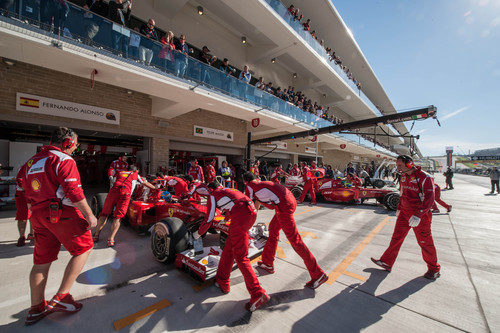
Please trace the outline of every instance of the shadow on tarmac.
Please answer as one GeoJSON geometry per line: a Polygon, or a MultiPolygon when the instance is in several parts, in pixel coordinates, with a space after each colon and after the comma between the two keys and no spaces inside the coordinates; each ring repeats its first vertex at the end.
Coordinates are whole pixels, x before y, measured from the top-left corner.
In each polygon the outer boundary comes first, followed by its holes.
{"type": "Polygon", "coordinates": [[[370,277],[362,284],[359,283],[348,286],[337,295],[305,316],[294,324],[292,328],[292,332],[300,332],[316,330],[321,331],[328,329],[328,331],[357,332],[369,327],[383,318],[381,317],[395,306],[423,288],[433,281],[420,277],[414,278],[397,288],[380,295],[374,296],[377,288],[389,273],[378,269],[370,268],[363,271],[370,273],[370,277]]]}

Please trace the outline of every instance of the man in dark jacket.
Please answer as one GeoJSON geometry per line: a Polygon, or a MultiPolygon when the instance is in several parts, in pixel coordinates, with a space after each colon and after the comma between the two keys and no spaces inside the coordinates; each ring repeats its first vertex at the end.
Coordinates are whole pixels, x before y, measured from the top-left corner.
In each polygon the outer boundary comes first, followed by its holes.
{"type": "Polygon", "coordinates": [[[112,29],[112,38],[114,45],[115,51],[116,49],[120,55],[123,51],[123,54],[127,55],[128,51],[128,38],[121,32],[125,29],[130,16],[132,4],[132,0],[115,0],[109,2],[109,9],[108,18],[114,22],[119,26],[114,25],[112,29]]]}
{"type": "Polygon", "coordinates": [[[155,41],[159,43],[159,39],[155,27],[155,23],[154,19],[150,18],[147,23],[142,25],[140,32],[143,36],[141,36],[141,43],[139,49],[139,54],[141,62],[146,65],[149,66],[153,58],[154,53],[153,49],[155,46],[155,41]]]}
{"type": "Polygon", "coordinates": [[[84,15],[86,37],[91,40],[96,36],[99,31],[101,23],[103,20],[102,18],[108,17],[108,4],[101,0],[87,0],[83,7],[86,11],[84,15]],[[93,15],[92,13],[99,15],[100,16],[93,15]]]}
{"type": "Polygon", "coordinates": [[[446,189],[452,190],[454,189],[452,181],[453,175],[454,174],[450,167],[448,167],[447,171],[444,173],[443,174],[446,178],[446,189]]]}

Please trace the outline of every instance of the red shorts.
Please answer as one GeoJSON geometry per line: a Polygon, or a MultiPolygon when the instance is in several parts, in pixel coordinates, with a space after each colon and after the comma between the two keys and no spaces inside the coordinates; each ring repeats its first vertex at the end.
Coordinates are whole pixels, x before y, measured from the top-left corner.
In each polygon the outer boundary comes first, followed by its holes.
{"type": "Polygon", "coordinates": [[[126,190],[122,190],[117,188],[112,188],[107,196],[101,212],[100,216],[110,216],[114,209],[113,217],[121,219],[126,215],[130,200],[130,193],[126,192],[126,190]]]}
{"type": "Polygon", "coordinates": [[[31,216],[31,212],[29,211],[26,199],[24,192],[22,192],[16,191],[15,199],[16,209],[16,220],[20,221],[21,220],[29,220],[31,216]]]}
{"type": "Polygon", "coordinates": [[[58,223],[52,223],[48,221],[49,208],[34,211],[31,218],[31,223],[33,227],[35,240],[34,255],[34,264],[37,265],[47,264],[56,260],[62,244],[67,251],[73,256],[82,254],[93,248],[94,244],[92,238],[91,232],[87,229],[88,223],[79,210],[73,207],[63,206],[62,214],[58,223]]]}

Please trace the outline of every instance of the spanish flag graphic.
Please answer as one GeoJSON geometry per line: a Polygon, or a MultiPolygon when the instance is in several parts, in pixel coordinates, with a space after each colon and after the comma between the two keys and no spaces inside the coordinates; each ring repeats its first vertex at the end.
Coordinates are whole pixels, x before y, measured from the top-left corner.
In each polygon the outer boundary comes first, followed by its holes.
{"type": "Polygon", "coordinates": [[[20,105],[23,106],[37,108],[39,108],[39,101],[38,99],[34,99],[25,97],[20,97],[20,105]]]}

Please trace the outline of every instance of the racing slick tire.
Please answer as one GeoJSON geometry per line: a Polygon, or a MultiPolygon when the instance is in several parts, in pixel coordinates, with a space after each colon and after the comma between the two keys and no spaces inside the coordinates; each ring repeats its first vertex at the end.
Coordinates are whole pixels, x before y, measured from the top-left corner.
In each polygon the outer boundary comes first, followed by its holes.
{"type": "Polygon", "coordinates": [[[389,193],[384,196],[384,204],[386,207],[388,209],[392,211],[396,211],[399,201],[399,194],[395,192],[391,193],[389,193]]]}
{"type": "Polygon", "coordinates": [[[301,197],[303,190],[304,189],[300,186],[294,186],[290,191],[294,196],[296,200],[299,200],[300,196],[301,197]]]}
{"type": "Polygon", "coordinates": [[[153,255],[157,261],[165,263],[171,263],[176,259],[176,254],[184,251],[188,248],[189,242],[189,238],[188,231],[183,222],[177,218],[169,217],[157,222],[166,228],[166,234],[163,236],[158,235],[153,228],[151,235],[151,248],[153,255]]]}
{"type": "Polygon", "coordinates": [[[381,179],[376,179],[372,181],[373,186],[376,188],[382,188],[387,184],[381,179]]]}
{"type": "Polygon", "coordinates": [[[103,208],[105,200],[107,196],[107,193],[96,193],[91,199],[90,207],[94,216],[98,218],[103,208]]]}

